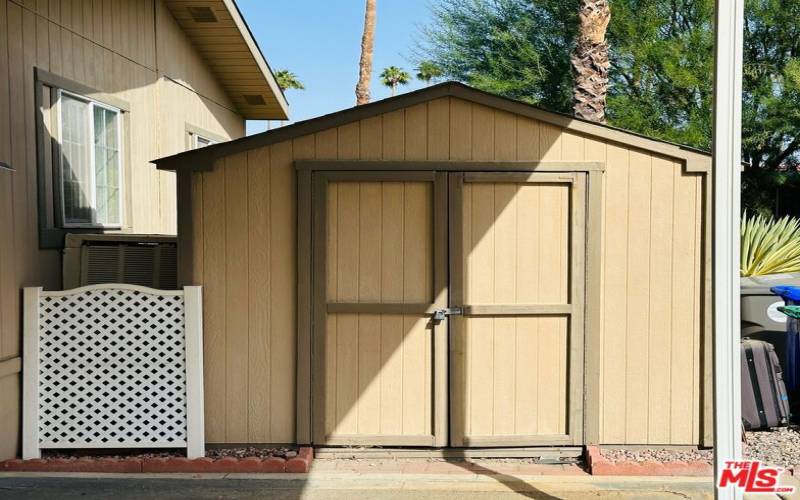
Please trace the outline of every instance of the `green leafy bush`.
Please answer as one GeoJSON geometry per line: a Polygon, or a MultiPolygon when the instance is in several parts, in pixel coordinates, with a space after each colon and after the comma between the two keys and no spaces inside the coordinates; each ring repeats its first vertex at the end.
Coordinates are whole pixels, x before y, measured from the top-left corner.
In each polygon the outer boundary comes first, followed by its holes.
{"type": "Polygon", "coordinates": [[[741,231],[741,250],[740,271],[742,276],[754,276],[783,273],[800,272],[800,219],[787,216],[779,219],[765,217],[761,215],[749,216],[746,212],[742,218],[741,231]]]}

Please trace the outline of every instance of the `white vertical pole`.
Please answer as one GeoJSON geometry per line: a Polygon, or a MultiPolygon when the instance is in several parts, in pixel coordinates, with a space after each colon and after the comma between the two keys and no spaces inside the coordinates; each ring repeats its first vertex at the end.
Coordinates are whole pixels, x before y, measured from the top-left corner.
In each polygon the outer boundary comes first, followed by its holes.
{"type": "MultiPolygon", "coordinates": [[[[714,206],[714,406],[715,485],[725,461],[741,458],[740,350],[740,300],[739,277],[740,245],[740,191],[742,67],[744,0],[716,0],[715,45],[714,120],[713,154],[714,206]]],[[[735,487],[716,490],[717,499],[739,498],[742,494],[735,487]]]]}

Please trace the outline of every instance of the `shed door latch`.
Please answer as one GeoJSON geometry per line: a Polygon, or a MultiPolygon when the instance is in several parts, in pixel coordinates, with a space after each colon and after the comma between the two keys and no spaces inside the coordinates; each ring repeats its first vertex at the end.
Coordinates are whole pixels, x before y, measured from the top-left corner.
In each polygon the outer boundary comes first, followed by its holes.
{"type": "Polygon", "coordinates": [[[458,315],[463,315],[463,309],[459,307],[453,308],[446,308],[438,309],[433,312],[433,321],[441,321],[445,319],[449,316],[458,315]]]}

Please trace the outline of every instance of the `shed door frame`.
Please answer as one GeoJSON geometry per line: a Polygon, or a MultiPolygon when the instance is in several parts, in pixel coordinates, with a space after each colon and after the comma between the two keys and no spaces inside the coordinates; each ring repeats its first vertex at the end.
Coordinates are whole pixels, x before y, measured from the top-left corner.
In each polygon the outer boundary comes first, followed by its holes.
{"type": "Polygon", "coordinates": [[[563,445],[583,444],[584,352],[586,269],[586,175],[582,173],[502,172],[455,172],[449,174],[449,225],[450,229],[449,278],[451,307],[461,308],[465,317],[540,317],[556,314],[568,317],[567,336],[567,355],[566,434],[555,435],[465,436],[462,401],[455,385],[460,379],[455,354],[456,337],[460,334],[458,321],[450,322],[450,341],[451,351],[450,366],[451,394],[450,404],[451,432],[450,446],[463,447],[563,445]],[[463,246],[463,188],[466,183],[569,184],[568,213],[568,250],[569,260],[567,286],[569,292],[566,303],[550,304],[485,305],[468,303],[466,299],[463,267],[467,258],[463,246]]]}
{"type": "Polygon", "coordinates": [[[584,350],[583,384],[579,384],[583,393],[583,410],[582,435],[575,444],[598,444],[600,435],[600,381],[602,345],[598,328],[601,318],[601,296],[602,188],[605,163],[581,161],[568,162],[558,161],[533,162],[529,161],[414,161],[296,160],[297,177],[297,345],[296,400],[296,443],[301,444],[312,444],[312,370],[313,274],[312,236],[313,224],[312,194],[314,189],[312,178],[324,172],[396,172],[400,171],[453,172],[573,172],[586,174],[586,210],[584,350]]]}

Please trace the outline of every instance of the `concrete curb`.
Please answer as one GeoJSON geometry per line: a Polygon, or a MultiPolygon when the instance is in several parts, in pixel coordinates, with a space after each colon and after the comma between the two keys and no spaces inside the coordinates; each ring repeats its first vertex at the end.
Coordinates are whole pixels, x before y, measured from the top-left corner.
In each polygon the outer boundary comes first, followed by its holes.
{"type": "Polygon", "coordinates": [[[591,445],[586,447],[585,454],[585,461],[591,474],[597,476],[686,476],[697,477],[713,475],[713,466],[705,462],[700,461],[680,462],[660,462],[648,461],[639,463],[630,461],[612,462],[603,457],[599,446],[591,445]]]}
{"type": "Polygon", "coordinates": [[[275,457],[265,458],[251,457],[241,458],[227,457],[219,459],[204,458],[190,459],[184,457],[162,458],[127,458],[123,459],[107,458],[92,458],[88,457],[73,459],[32,459],[28,460],[12,459],[0,462],[0,471],[15,472],[73,472],[96,473],[285,473],[307,473],[310,469],[313,458],[313,447],[301,447],[296,457],[286,459],[275,457]]]}

